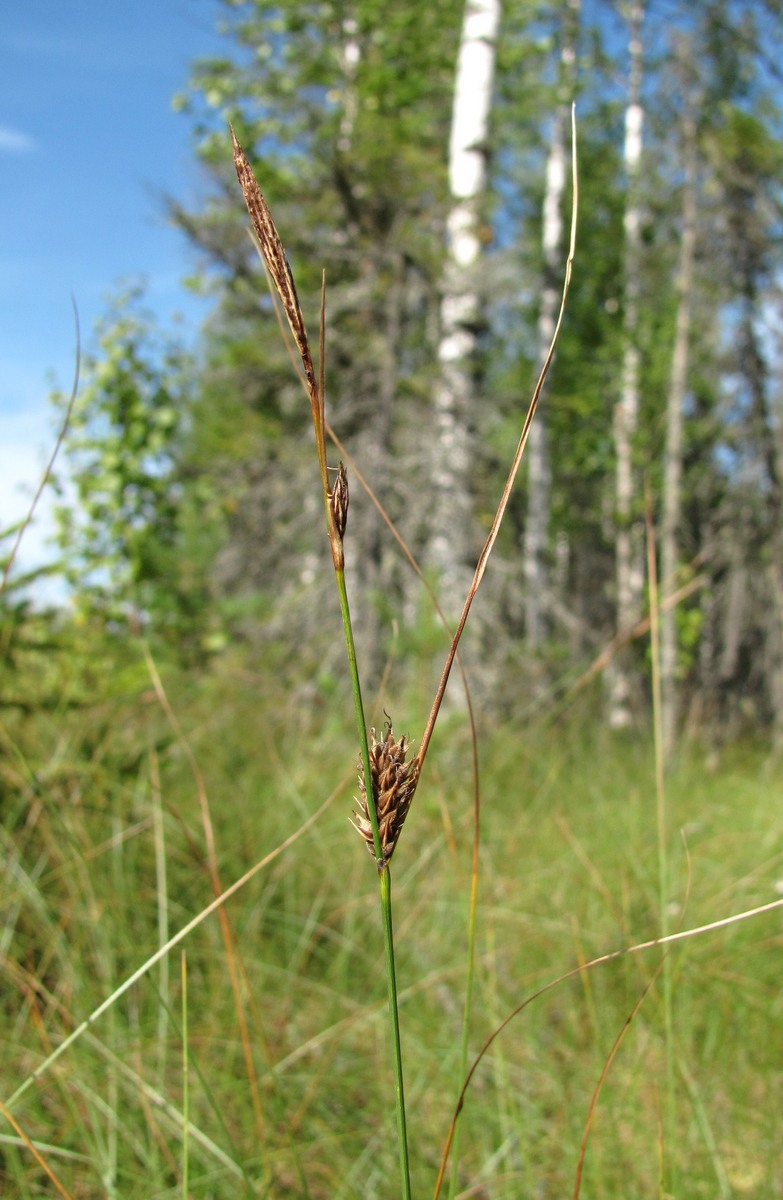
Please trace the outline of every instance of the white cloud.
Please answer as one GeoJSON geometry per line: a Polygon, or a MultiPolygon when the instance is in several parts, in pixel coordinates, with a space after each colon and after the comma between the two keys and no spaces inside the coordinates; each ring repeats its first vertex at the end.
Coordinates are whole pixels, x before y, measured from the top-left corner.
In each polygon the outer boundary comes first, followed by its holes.
{"type": "Polygon", "coordinates": [[[29,135],[8,126],[0,124],[0,153],[29,153],[35,149],[35,142],[29,135]]]}

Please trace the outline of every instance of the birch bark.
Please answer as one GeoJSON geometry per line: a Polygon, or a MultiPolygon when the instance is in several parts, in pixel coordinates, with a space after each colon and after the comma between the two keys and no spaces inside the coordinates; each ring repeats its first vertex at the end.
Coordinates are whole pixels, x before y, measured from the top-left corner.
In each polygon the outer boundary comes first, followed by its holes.
{"type": "MultiPolygon", "coordinates": [[[[641,213],[640,180],[644,114],[641,98],[643,67],[642,27],[644,16],[644,0],[632,0],[629,12],[629,53],[630,61],[628,103],[626,108],[624,157],[627,183],[627,195],[624,219],[624,239],[625,243],[623,349],[621,392],[614,411],[614,436],[616,463],[615,496],[616,621],[618,633],[623,634],[635,626],[640,614],[643,583],[643,548],[641,523],[635,515],[635,503],[638,490],[634,467],[634,442],[638,424],[640,357],[638,341],[641,246],[641,213]]],[[[633,684],[629,655],[621,652],[613,661],[608,672],[610,727],[626,728],[632,721],[631,707],[633,684]]]]}
{"type": "Polygon", "coordinates": [[[471,463],[471,416],[475,398],[476,352],[481,306],[477,288],[477,267],[480,256],[479,203],[486,181],[486,158],[501,0],[466,0],[456,72],[449,152],[449,182],[452,204],[447,221],[447,257],[440,310],[439,376],[434,395],[434,436],[430,463],[433,492],[428,559],[439,575],[446,610],[461,602],[472,574],[473,537],[469,482],[471,463]]]}

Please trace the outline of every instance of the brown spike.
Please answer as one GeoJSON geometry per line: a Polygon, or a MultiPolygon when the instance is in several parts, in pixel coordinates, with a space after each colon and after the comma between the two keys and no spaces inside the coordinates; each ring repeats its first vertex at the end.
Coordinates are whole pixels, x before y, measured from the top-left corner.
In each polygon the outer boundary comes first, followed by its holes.
{"type": "MultiPolygon", "coordinates": [[[[407,763],[406,758],[410,747],[404,735],[397,741],[393,734],[392,722],[389,718],[381,738],[371,728],[369,752],[372,792],[381,840],[382,857],[376,860],[379,872],[384,870],[394,851],[418,783],[418,763],[416,758],[407,763]]],[[[375,857],[375,849],[367,799],[367,789],[361,762],[359,766],[359,786],[361,795],[357,800],[359,807],[354,814],[353,825],[364,839],[371,854],[375,857]]]]}
{"type": "Polygon", "coordinates": [[[335,482],[329,493],[329,502],[336,529],[341,540],[344,536],[347,520],[349,496],[347,473],[344,464],[340,462],[335,482]]]}
{"type": "Polygon", "coordinates": [[[230,126],[234,152],[234,162],[238,178],[253,226],[259,241],[266,265],[284,309],[300,354],[311,398],[318,396],[318,387],[304,322],[292,272],[270,210],[257,182],[249,162],[236,137],[234,130],[230,126]]]}

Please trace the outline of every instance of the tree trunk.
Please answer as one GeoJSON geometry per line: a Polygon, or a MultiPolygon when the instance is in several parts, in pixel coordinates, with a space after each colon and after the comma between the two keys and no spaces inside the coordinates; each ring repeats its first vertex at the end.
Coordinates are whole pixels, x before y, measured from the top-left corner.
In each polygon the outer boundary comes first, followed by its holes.
{"type": "Polygon", "coordinates": [[[729,246],[738,296],[736,367],[745,395],[747,429],[759,459],[759,497],[763,506],[761,522],[757,520],[764,547],[754,546],[753,571],[766,570],[767,610],[763,624],[765,647],[763,675],[777,742],[783,740],[783,487],[781,437],[770,396],[771,384],[767,345],[762,314],[770,299],[763,282],[770,277],[769,255],[772,238],[769,209],[757,191],[767,161],[752,141],[738,139],[727,167],[725,191],[729,246]]]}
{"type": "Polygon", "coordinates": [[[500,10],[499,0],[466,0],[456,75],[449,152],[449,181],[453,204],[447,220],[448,247],[440,312],[439,377],[434,396],[434,433],[430,462],[433,499],[429,533],[428,561],[438,573],[445,609],[453,611],[461,603],[471,577],[474,544],[469,483],[472,458],[470,421],[475,392],[476,352],[481,309],[475,278],[482,243],[479,234],[479,201],[485,185],[487,144],[500,10]]]}
{"type": "MultiPolygon", "coordinates": [[[[542,242],[544,263],[540,314],[538,324],[538,363],[543,363],[553,337],[559,305],[562,279],[562,203],[566,178],[566,132],[569,127],[570,106],[573,96],[580,0],[567,0],[567,10],[563,19],[558,105],[553,123],[546,169],[546,185],[542,213],[542,242]]],[[[540,405],[531,429],[526,450],[527,468],[527,512],[523,550],[523,571],[525,586],[525,628],[529,650],[536,651],[546,636],[546,613],[548,584],[547,553],[550,517],[550,468],[545,405],[540,405]]]]}
{"type": "MultiPolygon", "coordinates": [[[[678,561],[678,533],[681,511],[682,445],[683,407],[687,384],[697,216],[697,155],[694,98],[686,86],[685,92],[682,130],[684,170],[682,205],[682,226],[677,286],[678,302],[667,413],[662,526],[661,533],[661,571],[664,589],[671,590],[675,587],[678,561]]],[[[675,745],[678,722],[676,609],[672,607],[661,613],[661,679],[663,740],[664,754],[669,758],[675,745]]]]}
{"type": "Polygon", "coordinates": [[[750,421],[758,442],[762,472],[759,481],[766,509],[766,572],[768,583],[769,608],[764,626],[766,658],[765,667],[766,684],[772,715],[774,739],[777,745],[783,744],[783,479],[781,472],[780,434],[776,427],[776,415],[769,401],[770,374],[761,340],[759,312],[764,299],[753,271],[759,265],[752,262],[753,255],[749,252],[745,278],[742,283],[743,296],[739,332],[739,360],[751,402],[750,421]]]}
{"type": "MultiPolygon", "coordinates": [[[[641,101],[643,0],[632,0],[629,17],[630,33],[629,45],[630,65],[628,101],[625,118],[625,163],[627,182],[627,195],[624,219],[625,260],[624,282],[623,356],[620,397],[614,410],[614,435],[616,462],[615,498],[616,620],[618,635],[630,631],[639,619],[643,584],[643,544],[641,523],[635,510],[638,491],[634,461],[634,445],[638,422],[640,358],[638,339],[641,247],[640,174],[644,112],[641,101]]],[[[621,652],[613,661],[608,672],[609,698],[609,722],[612,728],[626,728],[632,721],[633,675],[629,652],[621,652]]]]}

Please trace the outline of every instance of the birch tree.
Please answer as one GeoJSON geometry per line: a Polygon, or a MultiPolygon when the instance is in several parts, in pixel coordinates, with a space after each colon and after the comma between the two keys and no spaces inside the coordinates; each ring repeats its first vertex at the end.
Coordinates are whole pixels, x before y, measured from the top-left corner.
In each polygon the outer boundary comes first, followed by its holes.
{"type": "MultiPolygon", "coordinates": [[[[640,173],[642,153],[644,112],[641,95],[643,68],[642,28],[644,17],[644,0],[632,0],[628,12],[630,68],[625,123],[624,157],[627,185],[627,196],[624,216],[623,349],[620,395],[614,410],[614,438],[616,462],[615,495],[616,536],[615,543],[616,619],[618,633],[623,634],[631,630],[639,617],[643,583],[643,552],[641,526],[635,512],[638,489],[634,468],[634,443],[638,422],[640,397],[640,354],[638,338],[640,293],[641,219],[640,173]]],[[[614,658],[608,673],[609,691],[609,723],[614,728],[626,727],[631,720],[632,674],[626,654],[614,658]]]]}
{"type": "Polygon", "coordinates": [[[500,0],[466,0],[455,79],[449,150],[449,185],[451,205],[447,220],[447,256],[440,309],[439,375],[434,394],[434,430],[431,460],[432,505],[429,544],[429,563],[437,570],[446,606],[458,603],[470,579],[470,563],[473,555],[472,512],[470,499],[471,437],[470,425],[475,397],[477,341],[482,311],[476,274],[481,252],[479,205],[486,182],[487,150],[500,10],[500,0]]]}
{"type": "MultiPolygon", "coordinates": [[[[558,105],[552,125],[546,169],[546,181],[542,212],[543,277],[537,335],[538,363],[543,362],[553,339],[561,291],[563,227],[562,206],[567,170],[567,132],[575,79],[576,45],[581,0],[568,0],[562,23],[558,105]]],[[[550,465],[547,433],[546,404],[541,404],[531,428],[526,451],[528,468],[527,483],[528,501],[523,550],[523,571],[525,586],[525,626],[528,645],[532,651],[539,647],[545,635],[546,596],[548,587],[547,552],[550,518],[550,465]]]]}

